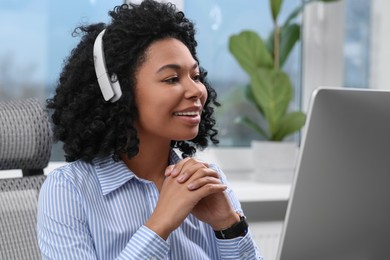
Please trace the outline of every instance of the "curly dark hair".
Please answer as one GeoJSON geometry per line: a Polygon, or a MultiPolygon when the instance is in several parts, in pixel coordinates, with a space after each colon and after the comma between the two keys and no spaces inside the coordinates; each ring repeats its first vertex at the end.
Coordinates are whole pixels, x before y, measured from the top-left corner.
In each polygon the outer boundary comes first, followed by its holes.
{"type": "MultiPolygon", "coordinates": [[[[150,0],[145,0],[140,5],[126,4],[116,7],[108,13],[112,18],[110,24],[98,23],[76,27],[73,33],[74,37],[82,35],[79,44],[74,48],[65,62],[58,83],[54,97],[47,100],[47,106],[52,112],[53,129],[55,141],[62,141],[66,161],[82,160],[88,162],[98,156],[104,156],[112,154],[115,160],[119,160],[121,154],[125,152],[130,159],[137,154],[139,141],[136,130],[133,125],[138,116],[138,112],[135,100],[134,88],[136,84],[135,72],[145,59],[147,48],[154,42],[168,37],[177,39],[187,46],[195,60],[199,63],[196,53],[195,31],[193,22],[186,18],[183,12],[176,10],[175,6],[169,3],[160,3],[150,0]],[[103,37],[106,66],[109,74],[116,73],[121,86],[122,96],[116,103],[105,102],[99,88],[94,69],[93,50],[94,42],[97,36],[103,29],[107,29],[103,37]]],[[[179,149],[184,157],[195,155],[196,148],[203,149],[207,147],[210,141],[214,144],[218,143],[216,136],[218,132],[215,128],[214,110],[213,106],[220,106],[216,99],[217,95],[206,79],[207,72],[202,67],[200,81],[206,86],[208,96],[202,112],[198,135],[194,139],[187,141],[171,141],[171,147],[179,149]]]]}

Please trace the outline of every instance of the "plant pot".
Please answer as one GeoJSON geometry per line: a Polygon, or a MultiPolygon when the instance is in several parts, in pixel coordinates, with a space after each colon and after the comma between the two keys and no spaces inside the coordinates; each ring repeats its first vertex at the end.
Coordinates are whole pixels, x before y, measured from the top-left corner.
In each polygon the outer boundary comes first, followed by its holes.
{"type": "Polygon", "coordinates": [[[254,172],[254,180],[261,182],[292,183],[293,178],[298,155],[298,145],[294,142],[282,142],[260,141],[252,141],[251,145],[252,149],[254,172]]]}

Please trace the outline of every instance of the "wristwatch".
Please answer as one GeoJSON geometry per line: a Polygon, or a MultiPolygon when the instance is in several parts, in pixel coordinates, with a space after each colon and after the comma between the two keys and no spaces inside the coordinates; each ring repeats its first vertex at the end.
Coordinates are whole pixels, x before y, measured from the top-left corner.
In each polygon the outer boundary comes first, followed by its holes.
{"type": "Polygon", "coordinates": [[[226,229],[222,230],[214,231],[217,238],[220,239],[231,239],[246,235],[248,231],[248,224],[245,217],[244,216],[240,216],[240,221],[234,224],[230,227],[226,229]]]}

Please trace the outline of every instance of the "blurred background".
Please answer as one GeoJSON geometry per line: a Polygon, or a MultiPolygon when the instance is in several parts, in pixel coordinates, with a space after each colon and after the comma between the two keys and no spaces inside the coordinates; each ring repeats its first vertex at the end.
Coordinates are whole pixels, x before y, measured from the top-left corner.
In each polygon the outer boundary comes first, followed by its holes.
{"type": "MultiPolygon", "coordinates": [[[[284,68],[291,77],[295,91],[293,107],[306,111],[311,93],[317,86],[324,85],[363,88],[390,88],[390,80],[387,74],[390,40],[387,31],[390,18],[385,15],[390,9],[389,1],[381,0],[342,0],[329,4],[316,3],[308,5],[297,19],[303,26],[300,43],[295,47],[284,68]]],[[[125,1],[81,0],[53,1],[44,0],[0,0],[0,99],[23,98],[34,96],[44,100],[53,95],[58,77],[64,60],[79,39],[71,36],[73,29],[80,24],[96,22],[109,22],[108,11],[125,1]]],[[[217,120],[220,133],[221,147],[249,147],[251,140],[258,137],[250,129],[234,123],[234,118],[243,112],[257,116],[252,105],[248,103],[244,97],[244,88],[249,80],[247,75],[240,67],[228,49],[229,37],[245,29],[253,30],[266,37],[272,29],[272,21],[269,9],[269,1],[263,0],[175,0],[174,3],[185,12],[187,16],[195,22],[197,27],[198,53],[201,65],[209,71],[209,80],[217,90],[222,107],[217,110],[217,120]]],[[[280,16],[282,21],[297,6],[301,4],[301,0],[284,1],[280,16]]],[[[62,161],[63,157],[60,144],[54,146],[52,161],[62,161]]]]}

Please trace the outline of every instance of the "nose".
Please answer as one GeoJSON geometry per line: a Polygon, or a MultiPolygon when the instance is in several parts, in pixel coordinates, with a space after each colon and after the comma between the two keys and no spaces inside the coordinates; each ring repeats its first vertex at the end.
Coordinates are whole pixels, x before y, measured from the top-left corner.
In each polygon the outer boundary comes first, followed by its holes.
{"type": "Polygon", "coordinates": [[[207,97],[207,91],[205,86],[202,82],[193,80],[192,78],[189,78],[185,86],[185,97],[188,99],[195,99],[195,100],[207,97]]]}

